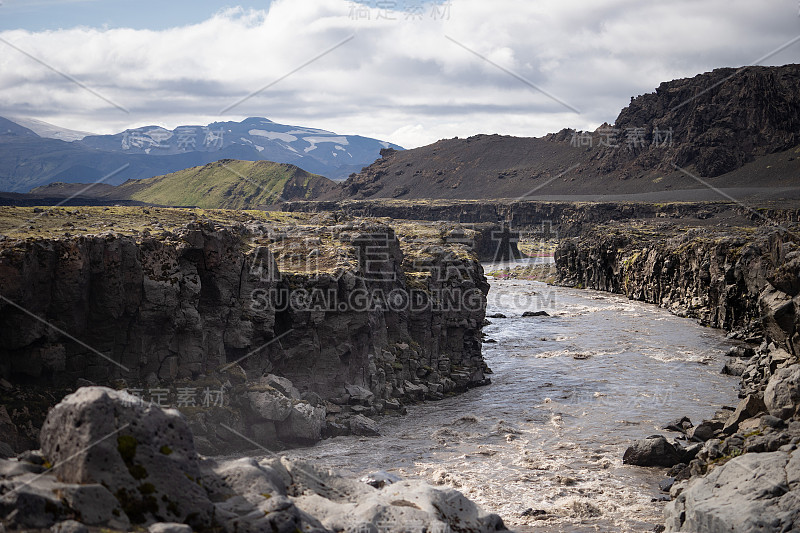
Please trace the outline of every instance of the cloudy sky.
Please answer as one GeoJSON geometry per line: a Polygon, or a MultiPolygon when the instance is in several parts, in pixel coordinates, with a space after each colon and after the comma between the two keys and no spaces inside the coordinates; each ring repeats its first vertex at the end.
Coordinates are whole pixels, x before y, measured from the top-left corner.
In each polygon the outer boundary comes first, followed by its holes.
{"type": "Polygon", "coordinates": [[[564,128],[593,129],[605,121],[611,122],[633,96],[652,91],[662,81],[698,74],[718,67],[754,64],[775,65],[800,62],[800,22],[798,0],[599,0],[591,3],[557,0],[371,0],[358,3],[347,0],[278,0],[214,2],[203,0],[0,0],[0,116],[28,116],[78,130],[106,133],[152,124],[168,127],[263,116],[278,122],[375,137],[411,148],[449,137],[488,133],[537,136],[564,128]]]}

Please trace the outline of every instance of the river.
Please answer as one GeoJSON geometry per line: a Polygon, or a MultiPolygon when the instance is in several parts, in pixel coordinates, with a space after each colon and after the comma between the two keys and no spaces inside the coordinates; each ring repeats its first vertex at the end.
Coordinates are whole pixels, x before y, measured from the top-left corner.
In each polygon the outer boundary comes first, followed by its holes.
{"type": "Polygon", "coordinates": [[[662,309],[606,293],[549,286],[535,281],[491,280],[487,315],[502,313],[508,318],[494,318],[484,331],[496,343],[484,343],[484,357],[494,372],[491,384],[442,401],[410,406],[407,415],[380,417],[381,438],[340,437],[286,453],[356,476],[380,470],[456,488],[488,510],[500,514],[509,528],[518,531],[650,531],[660,520],[664,503],[651,501],[664,495],[656,487],[666,471],[621,465],[623,452],[631,440],[662,432],[662,425],[685,414],[695,421],[709,417],[722,405],[736,405],[738,379],[720,375],[726,350],[732,344],[723,333],[674,316],[662,309]],[[551,317],[522,318],[523,311],[545,310],[551,317]]]}

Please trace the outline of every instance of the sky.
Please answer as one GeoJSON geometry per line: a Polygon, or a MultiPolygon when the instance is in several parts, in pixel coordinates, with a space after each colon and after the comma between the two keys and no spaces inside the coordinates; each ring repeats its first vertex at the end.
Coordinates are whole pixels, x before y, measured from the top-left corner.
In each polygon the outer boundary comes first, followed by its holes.
{"type": "Polygon", "coordinates": [[[111,133],[146,125],[198,125],[257,116],[279,122],[377,138],[411,148],[447,138],[496,133],[520,136],[539,136],[566,128],[592,130],[614,119],[631,97],[653,91],[663,81],[692,76],[720,67],[800,63],[800,7],[797,0],[598,0],[590,3],[559,0],[361,0],[278,0],[213,2],[204,0],[0,0],[0,116],[26,116],[84,132],[111,133]]]}

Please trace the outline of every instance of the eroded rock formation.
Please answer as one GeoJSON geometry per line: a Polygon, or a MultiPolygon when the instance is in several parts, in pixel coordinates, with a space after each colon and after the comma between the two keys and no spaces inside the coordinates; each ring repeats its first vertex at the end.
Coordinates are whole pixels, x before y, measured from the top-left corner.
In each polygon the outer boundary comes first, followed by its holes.
{"type": "Polygon", "coordinates": [[[488,382],[480,341],[488,285],[473,252],[462,241],[443,239],[440,232],[406,226],[402,240],[385,224],[361,220],[329,224],[284,224],[254,220],[249,223],[223,224],[197,221],[156,236],[111,234],[5,241],[0,254],[0,344],[2,376],[12,385],[69,389],[81,383],[113,384],[143,394],[160,405],[177,405],[187,410],[205,452],[211,445],[227,449],[234,444],[216,428],[222,420],[260,442],[312,442],[324,435],[349,432],[352,415],[372,415],[388,409],[400,410],[405,402],[437,398],[488,382]]]}

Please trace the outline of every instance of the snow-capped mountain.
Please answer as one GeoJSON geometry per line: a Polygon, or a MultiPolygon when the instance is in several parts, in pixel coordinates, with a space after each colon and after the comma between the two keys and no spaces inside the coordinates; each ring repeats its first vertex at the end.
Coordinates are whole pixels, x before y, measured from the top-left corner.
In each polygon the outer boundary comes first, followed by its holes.
{"type": "Polygon", "coordinates": [[[306,127],[279,124],[265,118],[249,118],[241,122],[217,122],[203,126],[199,125],[184,125],[171,130],[156,126],[145,127],[129,130],[115,135],[87,136],[81,142],[96,149],[134,154],[157,155],[174,155],[195,152],[211,153],[230,149],[252,153],[238,159],[263,160],[294,164],[308,171],[326,176],[333,179],[341,179],[369,164],[379,157],[380,150],[384,148],[403,149],[390,143],[360,136],[342,135],[328,131],[306,127]]]}
{"type": "Polygon", "coordinates": [[[62,140],[69,142],[83,139],[87,136],[95,134],[87,132],[83,132],[60,127],[37,119],[22,117],[8,117],[9,120],[36,133],[39,137],[62,140]]]}
{"type": "Polygon", "coordinates": [[[162,175],[224,159],[255,161],[263,160],[293,164],[306,171],[333,179],[343,179],[380,158],[380,150],[386,148],[403,149],[399,146],[366,137],[339,134],[314,128],[278,124],[265,118],[249,118],[241,122],[217,122],[206,125],[184,125],[171,130],[156,126],[132,129],[113,135],[95,135],[69,130],[31,119],[8,119],[0,117],[0,191],[26,192],[33,188],[54,182],[87,183],[99,181],[113,185],[132,179],[139,179],[162,175]]]}

